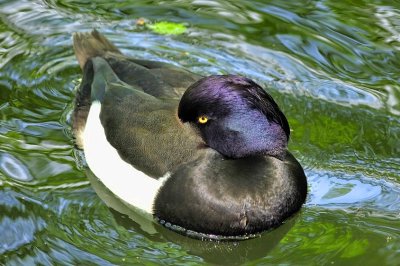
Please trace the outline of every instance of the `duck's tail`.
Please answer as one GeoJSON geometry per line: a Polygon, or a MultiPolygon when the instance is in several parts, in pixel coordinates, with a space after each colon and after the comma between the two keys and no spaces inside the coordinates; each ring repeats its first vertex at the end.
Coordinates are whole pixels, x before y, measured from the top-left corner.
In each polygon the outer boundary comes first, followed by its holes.
{"type": "Polygon", "coordinates": [[[75,54],[81,68],[82,70],[86,63],[90,58],[98,56],[102,56],[109,52],[118,54],[122,54],[116,46],[109,41],[106,37],[101,34],[96,30],[91,31],[93,32],[79,33],[73,33],[73,46],[75,54]]]}

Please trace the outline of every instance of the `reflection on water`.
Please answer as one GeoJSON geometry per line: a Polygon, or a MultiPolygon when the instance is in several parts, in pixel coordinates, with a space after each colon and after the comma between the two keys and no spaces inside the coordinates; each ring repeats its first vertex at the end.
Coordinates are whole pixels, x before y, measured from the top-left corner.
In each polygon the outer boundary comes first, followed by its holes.
{"type": "Polygon", "coordinates": [[[391,1],[280,1],[204,1],[190,0],[162,2],[150,1],[70,1],[56,0],[12,1],[2,0],[0,7],[0,264],[14,265],[39,264],[178,264],[225,263],[308,265],[312,262],[321,265],[333,264],[346,265],[397,265],[400,258],[400,157],[400,140],[399,45],[400,5],[391,1]],[[110,195],[89,184],[81,153],[75,149],[70,129],[70,115],[75,89],[81,77],[80,70],[72,53],[71,34],[75,31],[87,31],[96,27],[131,56],[168,62],[201,74],[216,74],[233,73],[245,75],[264,85],[282,107],[292,127],[290,148],[305,167],[310,183],[307,203],[299,215],[277,230],[263,234],[261,238],[235,243],[203,242],[182,237],[125,208],[110,195]],[[141,16],[148,23],[171,21],[185,23],[188,32],[177,36],[159,35],[134,23],[141,16]]]}
{"type": "Polygon", "coordinates": [[[31,181],[33,178],[30,173],[28,168],[19,160],[10,154],[4,154],[0,155],[0,168],[3,172],[3,174],[10,177],[11,178],[22,181],[31,181]]]}
{"type": "Polygon", "coordinates": [[[3,240],[2,242],[2,246],[0,246],[0,252],[4,253],[7,251],[11,251],[16,250],[26,244],[28,244],[34,240],[35,232],[37,230],[43,229],[46,225],[44,221],[40,219],[39,220],[33,219],[34,220],[20,218],[14,219],[8,218],[10,217],[5,217],[1,222],[0,226],[3,240]]]}
{"type": "Polygon", "coordinates": [[[362,212],[380,216],[385,216],[389,218],[400,218],[400,185],[395,183],[388,182],[385,180],[381,180],[373,178],[368,178],[361,175],[352,176],[340,173],[318,172],[313,173],[309,171],[308,175],[310,183],[310,196],[307,203],[310,207],[315,206],[331,209],[340,209],[349,212],[355,212],[358,214],[362,212]]]}

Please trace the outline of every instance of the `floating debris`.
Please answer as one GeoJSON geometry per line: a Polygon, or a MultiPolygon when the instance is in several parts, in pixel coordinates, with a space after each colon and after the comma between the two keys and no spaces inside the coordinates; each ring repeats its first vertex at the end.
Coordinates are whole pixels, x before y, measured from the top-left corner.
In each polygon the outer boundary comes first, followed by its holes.
{"type": "Polygon", "coordinates": [[[177,35],[182,34],[187,30],[186,26],[181,23],[177,23],[171,22],[161,21],[163,22],[159,22],[152,24],[147,25],[151,30],[159,34],[168,35],[177,35]]]}

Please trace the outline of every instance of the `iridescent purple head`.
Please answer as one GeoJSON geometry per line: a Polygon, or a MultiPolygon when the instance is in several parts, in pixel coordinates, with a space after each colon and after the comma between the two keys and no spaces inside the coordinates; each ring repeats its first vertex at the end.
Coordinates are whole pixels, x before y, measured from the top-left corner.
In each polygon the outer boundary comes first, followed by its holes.
{"type": "Polygon", "coordinates": [[[289,125],[286,118],[270,95],[257,84],[251,80],[240,76],[232,75],[217,75],[203,78],[191,85],[183,95],[178,108],[178,115],[183,123],[189,122],[196,128],[207,145],[229,158],[239,158],[264,154],[279,157],[285,152],[290,132],[289,125]]]}

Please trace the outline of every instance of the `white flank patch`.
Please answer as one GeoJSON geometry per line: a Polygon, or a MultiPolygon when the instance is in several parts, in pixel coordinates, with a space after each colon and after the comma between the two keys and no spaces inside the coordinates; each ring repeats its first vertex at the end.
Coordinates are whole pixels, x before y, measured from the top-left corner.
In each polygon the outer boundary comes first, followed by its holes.
{"type": "Polygon", "coordinates": [[[153,214],[153,204],[156,196],[160,188],[169,176],[168,172],[164,177],[157,180],[148,176],[144,173],[134,168],[133,166],[122,160],[117,151],[107,140],[100,119],[101,105],[98,101],[94,101],[91,106],[83,134],[83,144],[85,156],[90,169],[111,192],[127,203],[143,210],[149,213],[153,214]]]}

